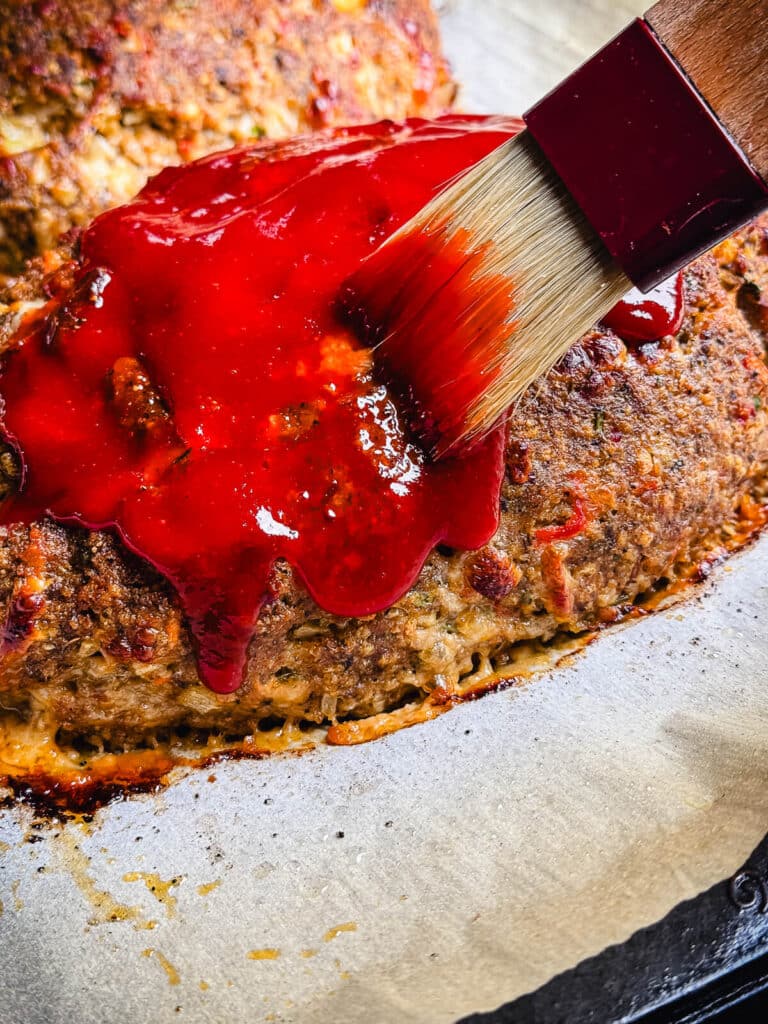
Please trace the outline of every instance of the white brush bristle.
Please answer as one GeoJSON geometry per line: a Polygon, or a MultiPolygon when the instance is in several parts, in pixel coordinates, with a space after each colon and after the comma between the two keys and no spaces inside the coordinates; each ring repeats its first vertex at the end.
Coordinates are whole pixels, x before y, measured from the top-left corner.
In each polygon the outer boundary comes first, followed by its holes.
{"type": "MultiPolygon", "coordinates": [[[[461,360],[441,359],[441,354],[466,349],[467,359],[478,365],[478,343],[483,346],[481,362],[486,369],[487,387],[463,410],[456,410],[461,422],[441,450],[487,432],[500,416],[633,286],[619,269],[529,134],[525,131],[490,155],[451,185],[371,257],[371,270],[385,266],[387,278],[376,280],[376,304],[380,309],[390,296],[397,311],[376,355],[383,360],[404,340],[397,332],[414,332],[420,360],[432,362],[430,392],[434,394],[435,366],[461,365],[461,360]],[[414,326],[436,323],[428,308],[441,297],[422,293],[416,302],[413,280],[428,271],[433,254],[449,248],[458,235],[469,260],[473,258],[472,281],[481,284],[468,290],[467,303],[453,322],[440,323],[440,331],[416,332],[414,326]],[[427,239],[423,267],[414,259],[394,261],[385,254],[395,255],[407,237],[410,254],[418,234],[427,239]],[[488,318],[499,317],[499,290],[508,289],[506,299],[512,312],[506,323],[488,324],[488,318]]],[[[458,404],[465,393],[450,379],[440,380],[443,406],[454,388],[458,404]]]]}

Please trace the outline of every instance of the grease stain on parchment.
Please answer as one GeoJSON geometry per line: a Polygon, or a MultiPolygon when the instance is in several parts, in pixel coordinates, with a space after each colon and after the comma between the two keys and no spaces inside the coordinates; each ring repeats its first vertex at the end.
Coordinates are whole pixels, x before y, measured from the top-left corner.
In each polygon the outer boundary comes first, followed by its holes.
{"type": "Polygon", "coordinates": [[[220,878],[219,880],[215,880],[209,883],[202,884],[197,887],[197,893],[202,897],[206,896],[217,888],[222,884],[220,878]]]}
{"type": "Polygon", "coordinates": [[[142,951],[142,957],[149,958],[154,958],[160,965],[167,975],[169,985],[178,985],[180,982],[180,976],[178,971],[162,953],[156,949],[152,948],[147,948],[142,951]]]}
{"type": "Polygon", "coordinates": [[[281,955],[281,951],[275,948],[254,949],[247,953],[247,959],[258,961],[267,960],[277,960],[281,955]]]}
{"type": "Polygon", "coordinates": [[[65,872],[71,879],[94,911],[87,922],[90,926],[127,920],[137,921],[137,927],[151,927],[151,923],[143,920],[139,907],[126,905],[119,902],[107,891],[99,889],[96,883],[89,873],[91,865],[90,859],[80,846],[75,836],[65,828],[59,835],[56,847],[56,853],[65,872]]]}
{"type": "Polygon", "coordinates": [[[343,980],[348,980],[351,978],[351,974],[347,971],[343,969],[342,962],[338,959],[334,959],[334,966],[338,973],[339,978],[343,980]]]}
{"type": "Polygon", "coordinates": [[[11,885],[11,890],[13,897],[14,909],[18,914],[24,907],[24,903],[19,894],[20,880],[14,880],[11,885]]]}
{"type": "Polygon", "coordinates": [[[150,872],[132,871],[123,875],[123,881],[128,883],[143,882],[148,892],[152,895],[165,907],[168,918],[172,918],[176,915],[177,907],[177,898],[170,893],[171,889],[181,884],[182,876],[176,876],[164,881],[157,872],[150,872]]]}
{"type": "Polygon", "coordinates": [[[357,924],[354,922],[347,922],[334,927],[328,930],[323,937],[323,942],[329,942],[335,940],[341,933],[356,932],[357,930],[357,924]]]}

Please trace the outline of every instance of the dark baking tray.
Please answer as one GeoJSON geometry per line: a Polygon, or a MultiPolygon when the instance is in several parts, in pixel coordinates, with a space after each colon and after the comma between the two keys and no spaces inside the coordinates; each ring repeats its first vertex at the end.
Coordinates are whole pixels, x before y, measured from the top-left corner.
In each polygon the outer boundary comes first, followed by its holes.
{"type": "Polygon", "coordinates": [[[459,1024],[643,1024],[692,1024],[718,1017],[718,1021],[768,1021],[768,840],[766,836],[740,871],[693,899],[679,905],[658,923],[635,933],[625,944],[614,946],[558,976],[538,990],[492,1012],[465,1017],[459,1024]],[[720,1015],[731,1007],[729,1016],[720,1015]]]}

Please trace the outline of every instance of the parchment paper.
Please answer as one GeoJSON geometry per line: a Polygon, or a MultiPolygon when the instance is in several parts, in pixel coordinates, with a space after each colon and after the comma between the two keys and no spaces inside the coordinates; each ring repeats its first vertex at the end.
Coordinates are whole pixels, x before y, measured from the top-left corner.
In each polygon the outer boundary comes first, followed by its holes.
{"type": "MultiPolygon", "coordinates": [[[[368,746],[218,766],[213,772],[194,772],[160,795],[112,805],[89,826],[66,825],[30,844],[29,819],[15,810],[0,817],[0,1020],[5,1024],[105,1024],[109,1022],[345,1022],[443,1024],[512,999],[665,915],[672,907],[733,873],[768,830],[768,648],[764,628],[768,537],[728,563],[681,605],[605,635],[572,663],[522,689],[499,694],[368,746]]],[[[519,56],[524,22],[512,16],[529,5],[470,2],[445,15],[455,51],[477,55],[480,38],[492,44],[483,57],[483,74],[503,46],[510,66],[519,56]]],[[[567,4],[536,4],[535,39],[547,10],[561,14],[567,4]]],[[[467,81],[478,56],[460,68],[467,81]]],[[[600,38],[616,27],[606,16],[600,38]]]]}

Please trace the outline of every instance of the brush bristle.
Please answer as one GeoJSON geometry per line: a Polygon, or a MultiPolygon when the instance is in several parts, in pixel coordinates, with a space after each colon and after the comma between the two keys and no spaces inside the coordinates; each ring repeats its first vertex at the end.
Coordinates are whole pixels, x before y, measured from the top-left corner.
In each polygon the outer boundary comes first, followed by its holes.
{"type": "Polygon", "coordinates": [[[448,188],[372,255],[349,283],[350,305],[374,333],[377,364],[407,393],[417,411],[422,438],[436,457],[448,454],[488,432],[506,410],[632,287],[630,282],[618,268],[529,134],[524,132],[491,154],[448,188]]]}

